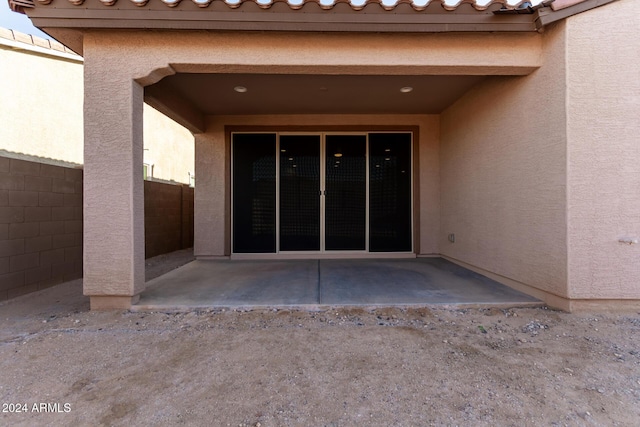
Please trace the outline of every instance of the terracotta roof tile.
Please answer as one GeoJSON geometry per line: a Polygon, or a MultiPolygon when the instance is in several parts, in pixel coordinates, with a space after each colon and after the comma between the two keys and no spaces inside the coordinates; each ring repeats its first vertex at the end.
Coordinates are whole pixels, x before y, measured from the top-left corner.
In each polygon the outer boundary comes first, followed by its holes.
{"type": "MultiPolygon", "coordinates": [[[[199,7],[205,8],[214,2],[222,2],[232,9],[241,7],[243,3],[251,2],[256,4],[263,9],[268,9],[277,3],[284,3],[294,10],[300,9],[307,4],[314,3],[327,10],[333,9],[338,4],[349,4],[353,10],[360,10],[370,4],[378,4],[385,10],[391,11],[401,4],[407,4],[417,11],[443,9],[447,11],[455,11],[465,4],[479,11],[484,11],[490,8],[495,9],[497,4],[499,8],[511,10],[532,8],[530,0],[395,0],[272,0],[159,0],[169,7],[174,7],[183,2],[191,1],[199,7]]],[[[36,3],[46,5],[50,4],[54,0],[8,0],[12,10],[20,12],[25,8],[34,8],[36,3]]],[[[141,7],[154,0],[99,0],[104,6],[113,6],[120,2],[129,1],[137,6],[141,7]]],[[[86,0],[68,0],[71,4],[81,6],[86,0]]],[[[552,0],[545,0],[543,4],[549,4],[552,0]]],[[[568,0],[578,2],[585,0],[568,0]]]]}

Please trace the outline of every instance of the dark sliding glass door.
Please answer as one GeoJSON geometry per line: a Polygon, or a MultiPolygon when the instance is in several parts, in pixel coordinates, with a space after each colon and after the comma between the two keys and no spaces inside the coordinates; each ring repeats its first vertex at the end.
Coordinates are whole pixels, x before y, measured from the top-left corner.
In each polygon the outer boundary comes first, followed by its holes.
{"type": "Polygon", "coordinates": [[[281,135],[280,140],[280,199],[279,203],[280,211],[280,251],[320,251],[320,245],[320,141],[320,135],[281,135]]]}
{"type": "Polygon", "coordinates": [[[234,253],[268,253],[276,251],[276,134],[233,134],[233,249],[234,253]]]}
{"type": "Polygon", "coordinates": [[[410,133],[379,133],[336,135],[307,134],[239,133],[232,136],[232,165],[233,253],[316,252],[329,251],[412,252],[412,145],[410,133]]]}
{"type": "Polygon", "coordinates": [[[411,178],[412,174],[411,161],[411,134],[405,133],[369,133],[369,140],[369,192],[370,196],[369,205],[369,251],[374,252],[404,252],[412,250],[412,227],[411,178]]]}
{"type": "Polygon", "coordinates": [[[366,135],[326,135],[326,158],[325,189],[325,250],[366,250],[366,135]]]}

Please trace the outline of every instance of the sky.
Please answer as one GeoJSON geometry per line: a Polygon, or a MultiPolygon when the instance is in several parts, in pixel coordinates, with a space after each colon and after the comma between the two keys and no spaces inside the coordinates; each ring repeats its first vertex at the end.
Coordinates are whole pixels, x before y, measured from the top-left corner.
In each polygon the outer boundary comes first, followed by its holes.
{"type": "MultiPolygon", "coordinates": [[[[24,33],[34,35],[48,39],[52,38],[33,26],[29,18],[25,15],[12,12],[9,8],[7,0],[0,0],[0,27],[16,30],[24,33]]],[[[486,4],[491,0],[476,0],[481,4],[486,4]]],[[[530,0],[533,5],[540,3],[543,0],[530,0]]],[[[455,4],[458,0],[448,0],[448,2],[455,4]]],[[[512,0],[513,4],[519,0],[512,0]]]]}
{"type": "Polygon", "coordinates": [[[31,20],[25,15],[13,12],[9,8],[7,0],[0,0],[0,27],[19,31],[23,33],[34,35],[48,39],[52,38],[47,35],[32,25],[31,20]]]}

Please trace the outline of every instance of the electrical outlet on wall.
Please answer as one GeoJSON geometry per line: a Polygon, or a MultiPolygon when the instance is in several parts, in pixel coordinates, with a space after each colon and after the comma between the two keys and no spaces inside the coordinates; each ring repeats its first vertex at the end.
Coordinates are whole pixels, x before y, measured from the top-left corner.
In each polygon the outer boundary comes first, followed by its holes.
{"type": "Polygon", "coordinates": [[[455,235],[456,234],[452,233],[448,235],[448,239],[451,243],[455,243],[455,235]]]}

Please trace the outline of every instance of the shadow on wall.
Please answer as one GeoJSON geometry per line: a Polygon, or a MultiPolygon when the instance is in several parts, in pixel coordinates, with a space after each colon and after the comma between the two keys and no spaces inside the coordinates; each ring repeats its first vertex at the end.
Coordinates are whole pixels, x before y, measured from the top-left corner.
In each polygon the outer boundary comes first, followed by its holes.
{"type": "Polygon", "coordinates": [[[193,247],[194,233],[194,189],[185,184],[169,184],[153,181],[144,181],[145,199],[145,259],[186,248],[193,247]]]}
{"type": "MultiPolygon", "coordinates": [[[[12,298],[82,277],[83,247],[83,170],[79,164],[69,168],[47,159],[27,160],[28,156],[14,155],[0,157],[0,301],[12,298]]],[[[147,258],[193,246],[194,189],[188,186],[145,181],[145,254],[147,258]]]]}
{"type": "Polygon", "coordinates": [[[73,168],[0,156],[0,301],[39,290],[64,282],[82,277],[82,200],[83,170],[77,167],[73,168]]]}

